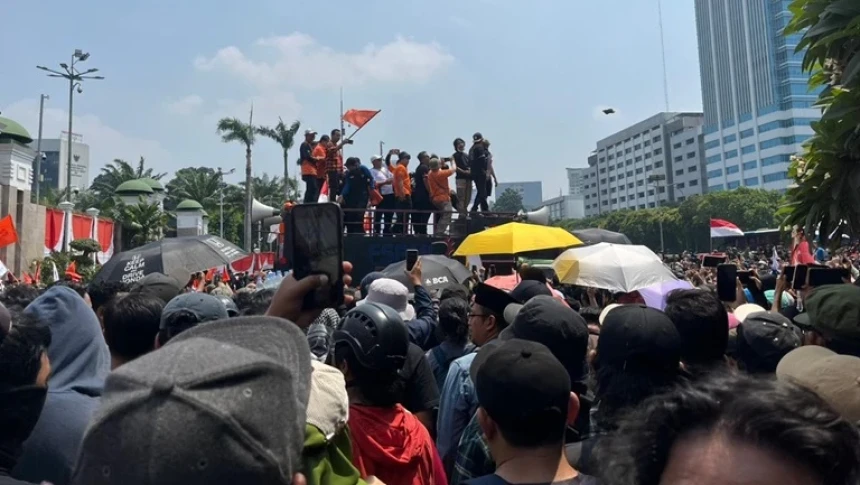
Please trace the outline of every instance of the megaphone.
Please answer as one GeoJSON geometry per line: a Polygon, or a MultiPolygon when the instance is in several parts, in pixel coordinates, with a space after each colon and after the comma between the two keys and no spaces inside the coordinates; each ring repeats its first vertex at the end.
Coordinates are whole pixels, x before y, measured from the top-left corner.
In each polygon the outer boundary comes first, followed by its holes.
{"type": "Polygon", "coordinates": [[[545,206],[535,211],[527,212],[520,210],[517,216],[517,220],[538,225],[549,225],[549,206],[545,206]]]}
{"type": "Polygon", "coordinates": [[[274,208],[270,206],[264,204],[255,199],[252,202],[251,216],[252,222],[257,222],[265,219],[275,217],[273,216],[278,216],[278,222],[279,220],[280,210],[274,208]]]}

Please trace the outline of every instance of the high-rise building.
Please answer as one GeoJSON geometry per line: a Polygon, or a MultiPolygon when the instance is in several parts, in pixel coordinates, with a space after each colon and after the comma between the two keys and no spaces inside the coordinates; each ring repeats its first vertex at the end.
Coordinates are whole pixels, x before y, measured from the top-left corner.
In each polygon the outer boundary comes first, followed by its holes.
{"type": "Polygon", "coordinates": [[[566,168],[569,189],[567,194],[572,196],[584,194],[585,183],[584,177],[588,170],[586,166],[585,168],[566,168]]]}
{"type": "MultiPolygon", "coordinates": [[[[61,190],[65,189],[67,184],[67,175],[68,160],[67,156],[68,144],[67,132],[63,132],[60,139],[43,139],[41,143],[41,150],[44,156],[40,166],[40,173],[38,177],[41,184],[40,190],[43,194],[47,189],[61,190]]],[[[72,169],[71,184],[73,189],[84,190],[89,186],[89,146],[84,143],[81,135],[72,134],[72,169]]],[[[36,141],[30,144],[32,149],[36,149],[36,141]]]]}
{"type": "Polygon", "coordinates": [[[808,76],[800,69],[804,53],[794,53],[802,35],[783,35],[783,29],[793,17],[788,10],[789,0],[696,0],[695,4],[705,124],[703,128],[708,191],[733,189],[741,186],[783,190],[788,186],[787,171],[790,157],[800,152],[802,143],[813,134],[810,123],[820,118],[820,110],[813,108],[818,93],[808,91],[808,76]]]}
{"type": "Polygon", "coordinates": [[[529,210],[533,209],[542,205],[542,182],[538,181],[530,181],[528,182],[510,182],[500,183],[495,189],[495,197],[497,198],[509,188],[520,194],[524,209],[529,210]]]}
{"type": "Polygon", "coordinates": [[[590,155],[588,161],[589,166],[583,176],[585,215],[592,216],[623,209],[637,209],[652,208],[703,193],[703,147],[701,129],[703,118],[701,113],[660,113],[599,141],[595,152],[590,155]]]}

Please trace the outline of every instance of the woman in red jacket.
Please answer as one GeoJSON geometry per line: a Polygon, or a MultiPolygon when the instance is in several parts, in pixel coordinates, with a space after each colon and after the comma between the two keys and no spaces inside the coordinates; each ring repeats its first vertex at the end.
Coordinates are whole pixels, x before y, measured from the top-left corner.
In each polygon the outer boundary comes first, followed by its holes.
{"type": "Polygon", "coordinates": [[[409,343],[406,325],[395,310],[385,305],[366,302],[347,313],[339,329],[334,333],[335,365],[344,373],[350,403],[348,424],[352,438],[353,462],[363,478],[373,475],[388,485],[448,485],[441,460],[429,433],[419,420],[398,403],[403,393],[404,383],[398,373],[405,363],[409,343]]]}

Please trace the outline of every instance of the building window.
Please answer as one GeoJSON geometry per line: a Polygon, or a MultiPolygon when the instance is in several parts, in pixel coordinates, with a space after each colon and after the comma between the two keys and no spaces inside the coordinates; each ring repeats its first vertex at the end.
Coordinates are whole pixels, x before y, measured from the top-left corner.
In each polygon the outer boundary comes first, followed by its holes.
{"type": "Polygon", "coordinates": [[[643,173],[643,169],[641,168],[637,168],[636,170],[636,174],[641,174],[643,173]]]}
{"type": "Polygon", "coordinates": [[[644,181],[640,180],[638,181],[637,182],[637,186],[642,186],[644,185],[644,181]]]}
{"type": "Polygon", "coordinates": [[[611,153],[608,157],[608,160],[612,160],[614,159],[614,155],[612,154],[611,153]]]}
{"type": "Polygon", "coordinates": [[[628,176],[633,176],[633,172],[634,173],[631,169],[630,171],[627,171],[627,176],[630,177],[628,176]]]}
{"type": "Polygon", "coordinates": [[[692,159],[696,157],[696,152],[689,152],[686,157],[688,158],[686,159],[692,159]]]}
{"type": "Polygon", "coordinates": [[[730,143],[736,141],[736,135],[732,134],[723,138],[723,143],[730,143]]]}
{"type": "Polygon", "coordinates": [[[648,196],[654,196],[654,191],[653,189],[648,191],[648,196]]]}
{"type": "Polygon", "coordinates": [[[634,150],[638,150],[642,148],[642,145],[641,144],[637,144],[633,146],[634,150]]]}
{"type": "Polygon", "coordinates": [[[715,169],[717,170],[712,170],[707,172],[707,176],[709,179],[719,177],[723,175],[723,170],[721,169],[715,169]]]}
{"type": "Polygon", "coordinates": [[[609,179],[609,181],[610,183],[615,181],[616,179],[616,177],[615,176],[611,176],[609,179]]]}
{"type": "MultiPolygon", "coordinates": [[[[753,160],[754,161],[744,162],[743,164],[743,168],[745,171],[757,168],[757,161],[753,160]]],[[[745,185],[747,185],[746,182],[745,185]]]]}
{"type": "Polygon", "coordinates": [[[624,174],[623,173],[619,173],[617,178],[619,179],[617,180],[620,180],[624,178],[624,174]]]}
{"type": "Polygon", "coordinates": [[[632,159],[628,159],[626,162],[626,165],[629,166],[633,164],[633,160],[632,159]]]}
{"type": "Polygon", "coordinates": [[[620,199],[621,202],[625,202],[626,201],[626,197],[625,196],[621,196],[620,199]]]}
{"type": "Polygon", "coordinates": [[[768,174],[763,176],[763,182],[766,183],[774,182],[783,180],[787,180],[787,172],[777,172],[779,173],[768,174]]]}
{"type": "Polygon", "coordinates": [[[719,192],[724,190],[724,186],[721,184],[717,184],[719,185],[709,186],[708,189],[711,192],[719,192]]]}
{"type": "Polygon", "coordinates": [[[733,149],[734,150],[730,150],[725,153],[725,159],[728,160],[734,158],[736,158],[738,155],[738,151],[733,149]]]}
{"type": "Polygon", "coordinates": [[[758,177],[752,177],[744,179],[744,185],[748,187],[752,187],[757,186],[759,185],[759,181],[758,177]]]}
{"type": "Polygon", "coordinates": [[[719,162],[723,159],[721,154],[717,154],[706,158],[706,164],[711,164],[719,162]]]}
{"type": "Polygon", "coordinates": [[[601,190],[601,195],[607,195],[607,191],[608,190],[605,189],[601,190]]]}
{"type": "Polygon", "coordinates": [[[726,167],[726,173],[727,175],[730,174],[738,173],[739,172],[739,168],[737,165],[734,165],[726,167]]]}
{"type": "Polygon", "coordinates": [[[677,169],[679,170],[675,170],[675,175],[682,175],[684,174],[684,170],[682,169],[677,169]]]}
{"type": "Polygon", "coordinates": [[[791,160],[789,155],[777,155],[775,156],[767,157],[761,160],[761,167],[765,167],[776,164],[783,163],[787,163],[791,160]]]}
{"type": "Polygon", "coordinates": [[[682,181],[681,183],[677,183],[676,186],[678,189],[682,189],[686,186],[685,185],[682,181]]]}
{"type": "Polygon", "coordinates": [[[689,138],[691,139],[687,139],[686,142],[687,145],[691,145],[691,144],[695,143],[695,139],[693,138],[689,138]]]}
{"type": "Polygon", "coordinates": [[[696,172],[697,170],[697,166],[694,165],[689,167],[688,166],[687,171],[688,173],[692,172],[696,172]]]}
{"type": "Polygon", "coordinates": [[[732,181],[734,182],[729,182],[727,185],[727,189],[730,190],[737,188],[740,186],[740,182],[738,181],[732,181]]]}
{"type": "Polygon", "coordinates": [[[694,179],[694,180],[689,181],[689,186],[697,186],[698,184],[698,180],[694,179]]]}
{"type": "Polygon", "coordinates": [[[643,160],[642,156],[638,156],[635,158],[635,162],[641,162],[643,160]]]}
{"type": "Polygon", "coordinates": [[[638,195],[639,198],[644,198],[645,194],[644,192],[639,192],[638,195]]]}
{"type": "Polygon", "coordinates": [[[646,158],[644,159],[649,159],[653,156],[652,155],[651,153],[646,153],[644,157],[646,158]]]}
{"type": "MultiPolygon", "coordinates": [[[[720,146],[720,141],[718,140],[713,140],[706,143],[705,143],[704,147],[706,150],[718,147],[720,146]]],[[[680,143],[679,146],[680,148],[680,143]]]]}
{"type": "Polygon", "coordinates": [[[651,142],[647,140],[643,143],[645,147],[650,146],[651,142]]]}
{"type": "Polygon", "coordinates": [[[611,199],[610,203],[614,205],[615,204],[617,204],[617,200],[618,199],[615,198],[611,199]]]}
{"type": "Polygon", "coordinates": [[[603,202],[602,200],[602,205],[608,205],[608,202],[604,200],[603,202]]]}
{"type": "Polygon", "coordinates": [[[610,190],[610,193],[614,193],[618,190],[614,187],[613,186],[610,190]]]}
{"type": "Polygon", "coordinates": [[[746,154],[753,153],[755,150],[755,145],[750,145],[742,147],[741,152],[742,154],[746,154]]]}
{"type": "Polygon", "coordinates": [[[751,128],[746,130],[741,131],[741,138],[743,139],[748,138],[754,135],[754,129],[751,128]]]}
{"type": "Polygon", "coordinates": [[[685,199],[685,197],[681,196],[677,198],[678,202],[683,202],[685,199]]]}
{"type": "Polygon", "coordinates": [[[682,147],[682,143],[678,142],[680,143],[676,143],[673,145],[673,149],[678,149],[682,147]]]}
{"type": "Polygon", "coordinates": [[[683,160],[683,156],[678,156],[674,157],[674,162],[679,162],[683,160]]]}
{"type": "Polygon", "coordinates": [[[654,167],[657,168],[663,167],[663,161],[657,161],[656,163],[655,161],[654,167]]]}
{"type": "Polygon", "coordinates": [[[657,155],[662,154],[662,149],[660,148],[658,148],[653,151],[654,155],[657,155]]]}
{"type": "Polygon", "coordinates": [[[627,154],[631,153],[632,152],[632,148],[629,147],[625,149],[624,153],[627,154]]]}
{"type": "Polygon", "coordinates": [[[628,183],[627,187],[629,188],[627,189],[632,189],[634,186],[635,185],[631,182],[632,183],[628,183]]]}

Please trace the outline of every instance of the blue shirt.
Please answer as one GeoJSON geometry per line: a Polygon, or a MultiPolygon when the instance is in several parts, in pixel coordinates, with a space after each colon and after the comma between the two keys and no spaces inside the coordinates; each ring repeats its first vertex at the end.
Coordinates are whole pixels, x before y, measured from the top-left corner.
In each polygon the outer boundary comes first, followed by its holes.
{"type": "Polygon", "coordinates": [[[477,409],[478,405],[475,389],[469,373],[470,367],[477,353],[470,353],[453,361],[450,365],[448,373],[441,391],[437,427],[437,448],[441,457],[445,460],[446,455],[456,453],[460,438],[464,430],[477,409]]]}
{"type": "Polygon", "coordinates": [[[425,351],[439,344],[438,343],[435,332],[436,324],[438,317],[437,311],[433,305],[431,296],[424,287],[419,285],[414,287],[414,307],[416,316],[413,320],[406,322],[409,335],[410,341],[425,351]]]}
{"type": "MultiPolygon", "coordinates": [[[[344,177],[345,181],[343,187],[341,191],[341,195],[346,199],[353,188],[351,186],[351,182],[353,178],[346,174],[344,177]]],[[[368,168],[362,165],[358,167],[360,171],[369,185],[373,183],[373,176],[368,168]]],[[[356,188],[356,190],[361,190],[361,188],[356,188]]]]}

